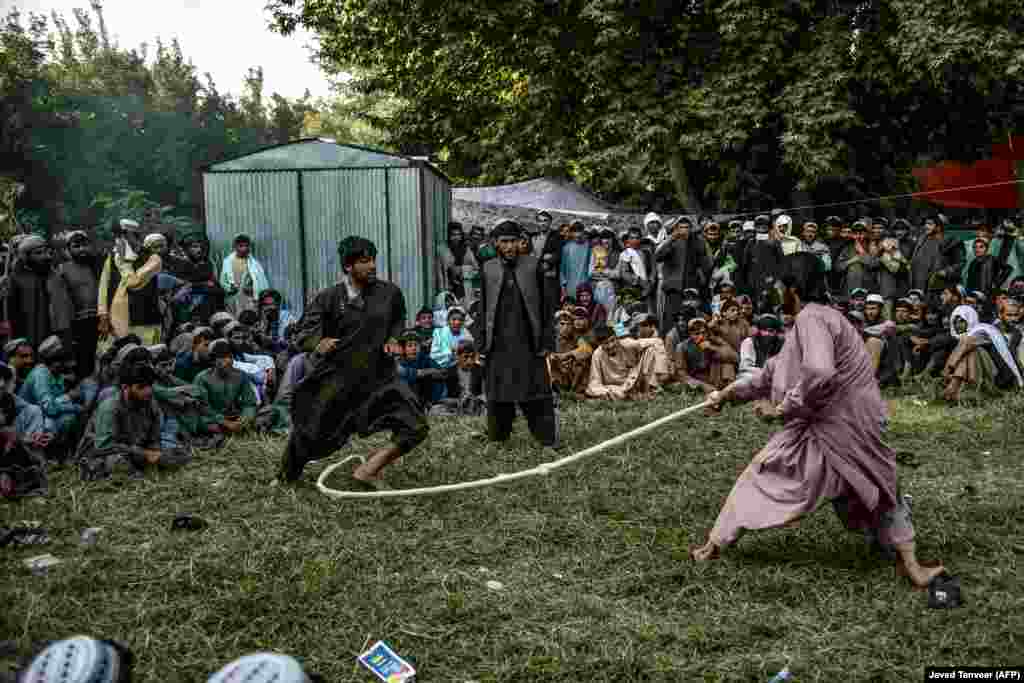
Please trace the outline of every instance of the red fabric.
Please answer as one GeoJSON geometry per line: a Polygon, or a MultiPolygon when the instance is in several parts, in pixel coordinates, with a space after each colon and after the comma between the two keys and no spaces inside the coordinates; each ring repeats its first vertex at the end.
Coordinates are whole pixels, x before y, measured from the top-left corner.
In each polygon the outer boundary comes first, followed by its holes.
{"type": "Polygon", "coordinates": [[[921,190],[913,197],[949,208],[970,208],[1013,209],[1022,207],[1020,184],[1009,182],[1017,180],[1015,162],[1024,161],[1024,137],[1016,136],[1004,143],[992,146],[992,158],[969,164],[945,161],[931,166],[914,169],[913,174],[918,180],[921,190]],[[959,190],[953,188],[990,184],[1005,183],[994,187],[959,190]]]}

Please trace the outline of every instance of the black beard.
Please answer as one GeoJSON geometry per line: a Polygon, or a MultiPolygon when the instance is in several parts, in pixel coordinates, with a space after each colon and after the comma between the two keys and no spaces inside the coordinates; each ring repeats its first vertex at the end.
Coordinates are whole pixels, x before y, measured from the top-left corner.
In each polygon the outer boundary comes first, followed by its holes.
{"type": "Polygon", "coordinates": [[[796,316],[799,313],[798,298],[787,289],[784,293],[783,298],[783,312],[788,315],[796,316]]]}

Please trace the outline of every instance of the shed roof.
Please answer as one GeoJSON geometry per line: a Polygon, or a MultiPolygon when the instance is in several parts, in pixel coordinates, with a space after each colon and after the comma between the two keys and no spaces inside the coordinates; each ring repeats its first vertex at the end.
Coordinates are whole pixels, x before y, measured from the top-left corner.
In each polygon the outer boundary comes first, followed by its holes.
{"type": "MultiPolygon", "coordinates": [[[[420,166],[426,163],[406,156],[364,146],[341,143],[325,138],[305,138],[268,147],[251,153],[210,164],[202,170],[209,172],[315,170],[346,168],[375,168],[420,166]]],[[[443,176],[432,164],[425,165],[443,176]]]]}
{"type": "Polygon", "coordinates": [[[516,206],[525,208],[555,210],[570,213],[597,214],[606,214],[612,212],[630,212],[600,199],[571,181],[561,178],[543,177],[508,185],[481,187],[455,187],[452,192],[454,199],[491,204],[516,206]]]}

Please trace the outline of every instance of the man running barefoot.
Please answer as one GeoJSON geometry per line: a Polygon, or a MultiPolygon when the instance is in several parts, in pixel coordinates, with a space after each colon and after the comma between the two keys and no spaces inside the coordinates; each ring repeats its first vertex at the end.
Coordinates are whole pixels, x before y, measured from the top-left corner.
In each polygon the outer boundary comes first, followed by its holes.
{"type": "Polygon", "coordinates": [[[780,527],[796,521],[828,499],[849,529],[873,532],[880,544],[898,553],[900,570],[918,587],[927,586],[944,568],[922,566],[916,558],[913,528],[908,507],[898,492],[894,454],[882,441],[882,428],[888,416],[867,351],[859,334],[841,314],[823,304],[825,293],[825,274],[812,254],[801,253],[788,257],[783,310],[796,318],[781,352],[767,361],[765,367],[708,396],[716,409],[726,401],[770,398],[786,424],[741,474],[722,509],[705,545],[691,551],[695,561],[715,559],[723,548],[735,542],[744,530],[780,527]]]}

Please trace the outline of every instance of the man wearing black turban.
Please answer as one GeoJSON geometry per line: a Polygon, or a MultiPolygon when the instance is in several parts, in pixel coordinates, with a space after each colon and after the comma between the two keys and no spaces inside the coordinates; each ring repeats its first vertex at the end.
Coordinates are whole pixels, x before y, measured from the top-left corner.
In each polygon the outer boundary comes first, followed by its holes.
{"type": "Polygon", "coordinates": [[[371,241],[355,236],[345,238],[338,247],[344,273],[341,283],[319,292],[306,310],[295,343],[309,354],[313,369],[296,387],[292,404],[293,428],[282,461],[279,479],[289,482],[299,479],[306,462],[324,458],[343,446],[354,433],[364,436],[381,431],[393,432],[393,445],[376,451],[352,473],[356,481],[372,488],[379,479],[382,468],[411,450],[427,437],[428,425],[421,406],[411,389],[399,379],[395,359],[385,351],[388,341],[400,337],[406,321],[406,306],[401,290],[391,283],[376,278],[377,249],[371,241]]]}
{"type": "Polygon", "coordinates": [[[480,327],[479,351],[485,362],[485,383],[488,406],[488,439],[501,443],[510,437],[518,405],[526,417],[532,435],[545,446],[559,447],[558,422],[545,357],[553,348],[554,336],[550,324],[554,317],[544,315],[543,297],[544,276],[536,256],[518,254],[518,243],[523,233],[518,223],[506,220],[499,223],[491,234],[497,244],[499,258],[484,263],[482,281],[483,323],[480,327]]]}

